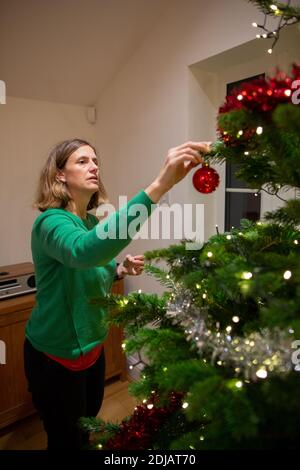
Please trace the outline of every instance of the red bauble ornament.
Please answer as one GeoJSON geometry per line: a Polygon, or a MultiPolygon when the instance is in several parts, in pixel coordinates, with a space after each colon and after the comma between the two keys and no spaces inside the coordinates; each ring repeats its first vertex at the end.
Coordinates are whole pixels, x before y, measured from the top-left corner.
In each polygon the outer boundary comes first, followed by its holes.
{"type": "Polygon", "coordinates": [[[212,192],[218,187],[220,180],[219,174],[212,168],[206,165],[196,171],[193,176],[193,185],[196,190],[202,193],[207,194],[212,192]]]}

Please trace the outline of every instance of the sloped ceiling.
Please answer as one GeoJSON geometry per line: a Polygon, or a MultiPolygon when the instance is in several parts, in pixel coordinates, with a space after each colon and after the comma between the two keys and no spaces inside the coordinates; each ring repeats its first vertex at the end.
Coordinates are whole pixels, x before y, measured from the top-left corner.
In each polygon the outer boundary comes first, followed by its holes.
{"type": "Polygon", "coordinates": [[[90,106],[94,104],[107,84],[123,66],[171,3],[171,0],[0,0],[0,79],[5,81],[8,96],[90,106]]]}

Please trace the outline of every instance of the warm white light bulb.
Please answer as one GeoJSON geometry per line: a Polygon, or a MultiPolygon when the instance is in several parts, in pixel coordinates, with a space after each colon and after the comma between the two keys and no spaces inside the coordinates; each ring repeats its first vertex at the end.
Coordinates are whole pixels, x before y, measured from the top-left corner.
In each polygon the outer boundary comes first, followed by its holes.
{"type": "Polygon", "coordinates": [[[243,98],[243,95],[241,94],[240,93],[237,97],[237,98],[240,102],[243,98]]]}
{"type": "Polygon", "coordinates": [[[242,381],[237,381],[235,384],[236,387],[238,388],[242,388],[243,384],[242,381]]]}
{"type": "Polygon", "coordinates": [[[248,156],[246,155],[249,155],[249,151],[245,151],[244,154],[244,155],[248,156]]]}
{"type": "Polygon", "coordinates": [[[269,48],[267,52],[270,54],[272,54],[273,51],[272,48],[269,48]]]}
{"type": "Polygon", "coordinates": [[[260,378],[264,379],[266,378],[268,374],[266,370],[262,368],[260,369],[256,372],[256,376],[260,378]]]}
{"type": "Polygon", "coordinates": [[[289,279],[290,279],[292,275],[291,271],[287,270],[288,271],[285,271],[283,275],[284,279],[288,280],[289,279]]]}
{"type": "Polygon", "coordinates": [[[207,254],[207,258],[208,256],[209,258],[213,256],[213,254],[210,250],[207,254]]]}
{"type": "Polygon", "coordinates": [[[232,238],[231,235],[227,235],[226,238],[228,240],[230,240],[232,238]]]}
{"type": "Polygon", "coordinates": [[[270,8],[274,11],[278,10],[278,8],[275,4],[271,4],[273,5],[270,5],[270,8]]]}
{"type": "Polygon", "coordinates": [[[259,136],[260,135],[263,133],[263,127],[259,126],[258,126],[256,130],[256,132],[259,136]]]}
{"type": "Polygon", "coordinates": [[[252,25],[254,27],[258,27],[258,24],[255,22],[253,22],[252,25]]]}
{"type": "Polygon", "coordinates": [[[184,402],[182,405],[182,408],[185,409],[189,406],[189,403],[188,402],[184,402]]]}
{"type": "Polygon", "coordinates": [[[252,273],[246,271],[246,272],[243,273],[242,276],[243,279],[251,279],[252,275],[252,273]]]}
{"type": "Polygon", "coordinates": [[[240,319],[239,318],[238,316],[234,316],[233,315],[232,320],[234,323],[238,323],[240,319]]]}

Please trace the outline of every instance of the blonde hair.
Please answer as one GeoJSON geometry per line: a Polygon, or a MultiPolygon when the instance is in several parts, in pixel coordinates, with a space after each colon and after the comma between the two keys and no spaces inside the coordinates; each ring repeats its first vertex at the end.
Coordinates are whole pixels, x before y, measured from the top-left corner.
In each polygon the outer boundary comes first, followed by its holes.
{"type": "MultiPolygon", "coordinates": [[[[41,172],[39,183],[35,200],[34,207],[38,209],[42,212],[49,208],[65,208],[72,199],[65,184],[56,178],[58,171],[63,169],[70,155],[80,147],[88,145],[96,152],[95,148],[87,141],[80,139],[71,139],[60,142],[51,150],[48,158],[41,172]]],[[[108,202],[107,194],[100,177],[98,177],[99,188],[97,192],[92,195],[87,208],[89,210],[96,208],[103,203],[108,202]]]]}

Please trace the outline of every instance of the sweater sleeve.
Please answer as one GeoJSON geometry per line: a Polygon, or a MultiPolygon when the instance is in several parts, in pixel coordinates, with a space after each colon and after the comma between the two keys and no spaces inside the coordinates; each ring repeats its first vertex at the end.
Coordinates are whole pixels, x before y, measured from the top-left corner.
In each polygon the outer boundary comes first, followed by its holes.
{"type": "Polygon", "coordinates": [[[45,211],[34,228],[32,234],[32,250],[37,252],[39,247],[41,247],[42,252],[66,266],[73,268],[88,268],[96,266],[104,266],[121,252],[130,242],[150,215],[155,205],[145,192],[141,191],[124,206],[118,211],[113,213],[103,222],[98,224],[91,230],[87,232],[75,224],[66,211],[66,212],[54,210],[45,211]]]}

